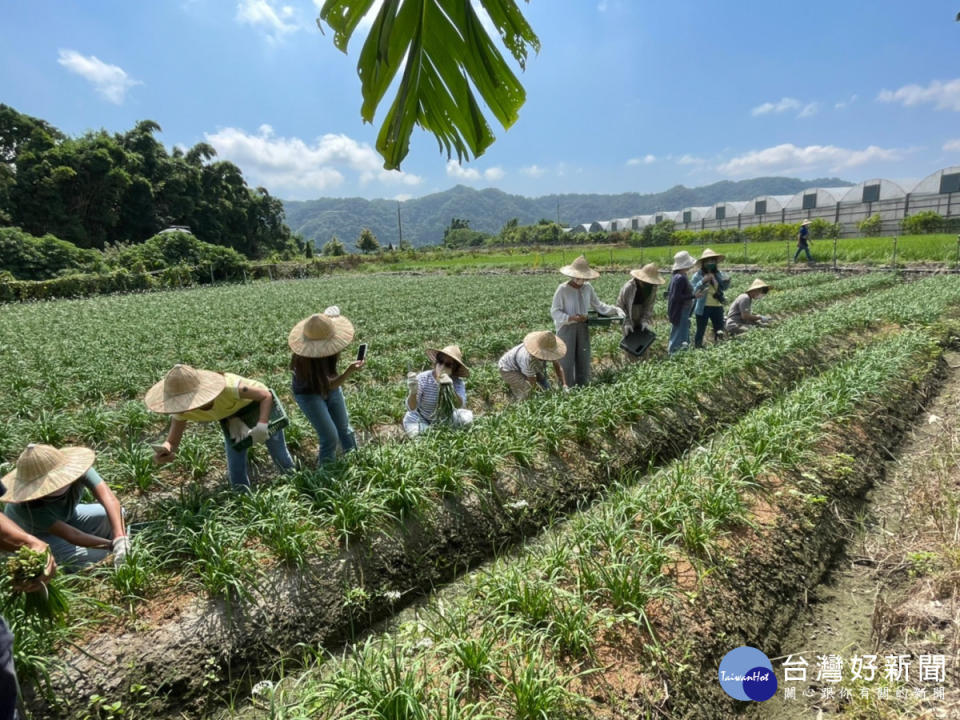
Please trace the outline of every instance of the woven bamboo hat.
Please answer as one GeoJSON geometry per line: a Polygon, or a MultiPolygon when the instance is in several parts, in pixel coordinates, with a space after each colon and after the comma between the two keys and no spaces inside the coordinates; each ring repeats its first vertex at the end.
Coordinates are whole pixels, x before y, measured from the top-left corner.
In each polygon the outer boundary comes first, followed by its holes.
{"type": "Polygon", "coordinates": [[[549,331],[536,331],[527,334],[524,338],[523,343],[524,347],[530,355],[538,359],[546,361],[555,361],[564,357],[567,349],[565,342],[549,331]]]}
{"type": "Polygon", "coordinates": [[[338,307],[330,306],[321,314],[314,314],[296,324],[288,335],[288,345],[294,353],[306,357],[316,358],[332,356],[344,349],[354,338],[354,327],[350,321],[341,315],[338,307]]]}
{"type": "Polygon", "coordinates": [[[801,225],[810,225],[811,223],[812,222],[808,219],[806,219],[801,222],[801,225]]]}
{"type": "Polygon", "coordinates": [[[85,447],[68,447],[60,449],[47,445],[30,443],[18,458],[15,469],[0,480],[7,490],[0,498],[0,502],[20,503],[46,496],[71,484],[92,467],[96,456],[94,451],[85,447]]]}
{"type": "Polygon", "coordinates": [[[654,263],[650,263],[639,269],[631,270],[630,275],[636,279],[649,284],[658,285],[662,285],[665,281],[660,277],[658,266],[654,263]]]}
{"type": "Polygon", "coordinates": [[[215,399],[225,389],[226,381],[222,374],[210,371],[196,369],[186,364],[176,364],[165,376],[163,380],[152,386],[147,392],[144,399],[146,406],[153,412],[168,414],[182,413],[200,407],[215,399]]]}
{"type": "Polygon", "coordinates": [[[596,271],[590,268],[585,256],[581,255],[575,259],[572,263],[561,268],[560,273],[573,278],[588,280],[598,278],[600,274],[596,271]]]}
{"type": "Polygon", "coordinates": [[[748,293],[754,290],[769,290],[769,286],[760,279],[756,278],[747,289],[748,293]]]}
{"type": "Polygon", "coordinates": [[[674,257],[674,262],[672,267],[672,271],[691,269],[698,262],[686,251],[678,251],[674,257]]]}
{"type": "Polygon", "coordinates": [[[468,377],[470,372],[468,368],[464,365],[461,349],[456,345],[449,345],[439,350],[435,349],[427,349],[426,353],[433,364],[436,364],[436,359],[438,352],[454,360],[458,365],[453,374],[455,377],[468,377]]]}
{"type": "Polygon", "coordinates": [[[717,262],[723,261],[725,259],[725,255],[714,252],[711,248],[707,248],[702,252],[698,261],[697,261],[700,265],[707,260],[712,258],[717,262]]]}

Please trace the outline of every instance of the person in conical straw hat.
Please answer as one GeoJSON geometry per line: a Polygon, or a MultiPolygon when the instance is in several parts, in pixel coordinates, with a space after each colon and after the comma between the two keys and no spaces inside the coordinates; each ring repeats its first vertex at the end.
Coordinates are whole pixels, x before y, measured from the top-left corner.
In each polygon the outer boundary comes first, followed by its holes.
{"type": "MultiPolygon", "coordinates": [[[[664,280],[660,277],[659,268],[655,263],[649,263],[641,268],[630,271],[631,278],[622,286],[617,299],[617,306],[625,315],[622,325],[622,332],[625,337],[636,331],[652,331],[653,321],[653,309],[655,304],[658,287],[664,284],[664,280]]],[[[633,362],[637,360],[636,356],[624,351],[624,355],[629,361],[633,362]]]]}
{"type": "Polygon", "coordinates": [[[763,326],[770,322],[768,317],[752,313],[752,301],[765,294],[769,291],[769,286],[758,278],[753,281],[746,291],[738,296],[731,305],[726,316],[726,333],[731,336],[739,335],[754,327],[763,326]]]}
{"type": "Polygon", "coordinates": [[[113,551],[115,565],[124,562],[130,549],[121,506],[116,496],[93,467],[95,452],[85,447],[67,447],[59,449],[45,444],[29,444],[18,458],[15,468],[0,480],[5,489],[0,502],[5,503],[4,514],[26,532],[47,544],[55,561],[70,572],[100,561],[113,551]],[[80,503],[85,490],[89,490],[96,503],[80,503]]]}
{"type": "Polygon", "coordinates": [[[449,423],[456,428],[472,424],[473,412],[466,408],[467,399],[464,380],[470,372],[464,361],[461,349],[456,345],[447,345],[441,349],[428,348],[425,352],[433,365],[432,369],[417,373],[408,373],[406,381],[408,392],[406,403],[407,410],[402,420],[403,429],[408,437],[413,438],[427,430],[435,423],[441,392],[441,385],[452,390],[454,408],[449,423]]]}
{"type": "Polygon", "coordinates": [[[795,264],[801,252],[805,252],[808,264],[812,263],[813,259],[809,247],[809,227],[811,223],[810,219],[806,219],[799,225],[797,236],[797,249],[794,258],[795,264]]]}
{"type": "Polygon", "coordinates": [[[675,254],[673,263],[671,280],[668,289],[667,310],[668,318],[672,326],[668,349],[670,355],[689,347],[690,315],[693,309],[694,293],[687,275],[697,262],[687,251],[680,251],[675,254]]]}
{"type": "Polygon", "coordinates": [[[567,352],[560,362],[568,385],[585,385],[589,383],[591,374],[591,359],[590,336],[587,324],[588,314],[591,309],[604,316],[626,317],[624,312],[614,305],[608,305],[600,301],[589,280],[599,278],[599,273],[590,268],[586,259],[582,254],[570,264],[561,268],[560,272],[571,279],[559,285],[554,295],[551,308],[551,315],[555,323],[556,333],[566,346],[567,352]]]}
{"type": "Polygon", "coordinates": [[[568,389],[560,361],[567,352],[566,344],[553,333],[548,331],[534,331],[526,335],[521,343],[504,353],[497,362],[501,376],[511,390],[514,398],[518,400],[525,400],[533,390],[539,387],[549,391],[550,385],[546,375],[546,363],[551,361],[559,384],[564,390],[568,389]]]}
{"type": "Polygon", "coordinates": [[[724,333],[724,317],[723,308],[725,301],[724,290],[729,288],[731,276],[720,271],[718,266],[726,257],[708,248],[702,252],[697,262],[698,269],[691,280],[695,297],[694,314],[696,321],[695,348],[702,348],[704,337],[708,322],[712,324],[715,342],[722,341],[724,333]]]}
{"type": "Polygon", "coordinates": [[[238,448],[234,446],[248,438],[254,443],[265,443],[275,464],[282,473],[293,469],[294,464],[286,445],[282,429],[271,435],[268,423],[274,402],[274,393],[262,383],[233,374],[196,369],[186,364],[176,364],[164,377],[147,391],[144,401],[150,411],[171,415],[171,423],[166,440],[162,444],[154,446],[154,462],[158,464],[170,463],[174,460],[188,422],[220,422],[224,437],[229,481],[233,488],[242,491],[249,489],[248,464],[248,447],[238,448]],[[259,404],[257,421],[251,429],[239,416],[252,403],[259,404]]]}
{"type": "Polygon", "coordinates": [[[354,328],[351,322],[341,314],[338,306],[330,306],[322,313],[313,314],[297,323],[289,333],[288,344],[291,350],[292,389],[295,401],[318,434],[318,465],[335,460],[338,443],[344,454],[356,448],[355,434],[351,426],[342,388],[347,379],[364,366],[365,360],[357,360],[350,363],[342,374],[337,370],[340,354],[354,338],[354,328]]]}

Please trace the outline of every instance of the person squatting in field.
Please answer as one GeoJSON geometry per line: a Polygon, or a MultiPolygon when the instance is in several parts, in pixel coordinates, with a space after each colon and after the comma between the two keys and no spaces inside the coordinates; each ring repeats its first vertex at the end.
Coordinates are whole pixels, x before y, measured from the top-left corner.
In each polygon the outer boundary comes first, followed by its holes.
{"type": "Polygon", "coordinates": [[[753,281],[746,291],[738,296],[731,305],[726,316],[726,333],[731,336],[742,334],[751,328],[766,324],[770,320],[765,316],[752,313],[752,301],[762,295],[766,294],[769,290],[769,286],[758,278],[753,281]]]}
{"type": "Polygon", "coordinates": [[[546,363],[551,361],[561,389],[568,389],[560,359],[564,357],[567,349],[565,343],[554,334],[548,331],[535,331],[526,335],[522,343],[505,352],[498,361],[498,367],[501,376],[511,390],[514,400],[525,400],[533,390],[539,387],[545,390],[551,389],[546,375],[546,363]]]}
{"type": "Polygon", "coordinates": [[[599,273],[590,268],[586,259],[582,254],[570,264],[561,268],[559,272],[569,277],[569,281],[560,284],[554,294],[551,309],[551,315],[555,323],[556,333],[567,347],[567,352],[560,362],[568,385],[585,385],[589,383],[591,372],[591,358],[590,335],[587,323],[589,310],[595,310],[599,315],[610,316],[615,315],[621,319],[626,317],[625,312],[615,305],[608,305],[600,301],[594,289],[588,281],[599,277],[599,273]]]}
{"type": "Polygon", "coordinates": [[[116,496],[93,467],[96,455],[93,450],[83,447],[69,447],[58,449],[48,445],[30,443],[19,457],[14,470],[3,477],[1,482],[7,489],[0,499],[5,504],[4,515],[29,534],[38,538],[49,547],[56,562],[70,573],[102,560],[112,552],[115,566],[125,562],[130,546],[125,527],[122,508],[116,496]],[[80,503],[87,489],[96,503],[80,503]]]}
{"type": "Polygon", "coordinates": [[[186,364],[177,364],[157,383],[148,390],[143,401],[151,411],[172,416],[169,432],[163,444],[155,447],[154,462],[158,464],[168,463],[174,460],[188,421],[204,422],[219,421],[223,430],[229,480],[235,490],[249,490],[250,482],[248,475],[248,448],[237,449],[233,446],[248,437],[253,443],[265,443],[276,466],[283,472],[292,471],[294,464],[287,448],[282,429],[271,435],[268,424],[274,395],[264,384],[229,373],[221,373],[196,369],[186,364]],[[248,427],[238,415],[249,405],[255,402],[259,404],[258,420],[253,428],[248,427]]]}
{"type": "Polygon", "coordinates": [[[668,288],[667,307],[667,315],[672,327],[670,338],[668,344],[668,354],[672,355],[681,350],[686,349],[689,345],[690,316],[695,296],[693,289],[687,276],[691,268],[695,267],[696,261],[687,251],[680,251],[675,254],[670,284],[668,288]]]}
{"type": "MultiPolygon", "coordinates": [[[[624,315],[622,326],[622,332],[625,337],[636,331],[652,331],[653,321],[653,311],[656,299],[657,287],[665,283],[660,276],[658,266],[654,263],[649,263],[641,268],[630,271],[631,279],[624,284],[619,292],[616,304],[624,315]]],[[[624,355],[628,361],[634,362],[639,358],[624,350],[624,355]]]]}
{"type": "Polygon", "coordinates": [[[731,277],[718,270],[718,265],[726,257],[706,248],[697,262],[698,268],[691,281],[696,299],[694,306],[694,314],[696,322],[695,347],[701,349],[708,322],[712,324],[715,342],[722,340],[724,333],[724,296],[723,291],[729,288],[731,277]]]}
{"type": "Polygon", "coordinates": [[[341,315],[338,307],[330,306],[321,314],[314,314],[296,324],[288,336],[288,344],[291,350],[292,390],[296,403],[317,432],[319,444],[317,461],[318,465],[335,460],[338,442],[344,454],[356,449],[355,433],[351,425],[341,386],[352,375],[364,366],[364,360],[351,361],[343,373],[338,373],[338,361],[340,352],[349,345],[354,336],[354,328],[351,322],[341,315]]]}
{"type": "Polygon", "coordinates": [[[466,393],[464,379],[469,376],[469,369],[465,366],[460,348],[455,345],[448,345],[441,350],[427,349],[427,354],[433,364],[433,368],[419,373],[409,373],[406,381],[408,392],[406,403],[407,410],[402,421],[403,428],[407,436],[412,438],[427,430],[438,420],[441,391],[441,385],[452,389],[454,407],[448,422],[455,427],[470,425],[473,420],[473,412],[466,408],[466,393]]]}

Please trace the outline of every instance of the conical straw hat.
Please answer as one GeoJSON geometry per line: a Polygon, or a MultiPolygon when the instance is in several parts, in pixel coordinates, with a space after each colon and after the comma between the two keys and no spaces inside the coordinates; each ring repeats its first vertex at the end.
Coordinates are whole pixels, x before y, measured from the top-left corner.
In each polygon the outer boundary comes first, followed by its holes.
{"type": "Polygon", "coordinates": [[[748,293],[749,291],[765,289],[769,290],[769,286],[760,279],[758,278],[751,283],[747,290],[748,293]]]}
{"type": "Polygon", "coordinates": [[[468,377],[470,372],[463,362],[462,354],[460,348],[455,345],[449,345],[439,350],[435,349],[427,349],[426,353],[433,364],[436,364],[436,357],[439,352],[453,359],[457,362],[459,367],[453,372],[454,376],[461,377],[468,377]]]}
{"type": "Polygon", "coordinates": [[[725,255],[714,252],[711,248],[706,248],[701,254],[700,258],[697,262],[702,265],[703,262],[707,260],[712,258],[719,262],[725,260],[725,255]]]}
{"type": "Polygon", "coordinates": [[[656,263],[650,263],[639,269],[631,270],[630,275],[636,279],[649,284],[658,285],[664,284],[664,280],[659,276],[659,269],[656,263]]]}
{"type": "Polygon", "coordinates": [[[588,280],[598,278],[600,273],[590,268],[585,256],[581,255],[575,259],[572,263],[561,268],[560,273],[573,278],[588,280]]]}
{"type": "Polygon", "coordinates": [[[326,313],[336,308],[329,308],[322,314],[314,314],[298,323],[290,332],[288,338],[288,345],[294,353],[306,357],[317,358],[335,355],[349,345],[354,336],[354,327],[348,319],[340,315],[338,308],[335,315],[326,313]]]}
{"type": "Polygon", "coordinates": [[[60,449],[47,445],[30,443],[19,457],[15,469],[0,480],[7,490],[0,498],[0,502],[20,503],[46,496],[71,484],[92,467],[96,456],[93,450],[83,447],[68,447],[60,449]]]}
{"type": "Polygon", "coordinates": [[[168,414],[182,413],[199,407],[215,399],[225,387],[226,381],[222,374],[210,371],[196,369],[186,364],[176,364],[166,375],[163,380],[152,386],[145,395],[144,402],[151,411],[168,414]]]}
{"type": "Polygon", "coordinates": [[[549,331],[536,331],[528,334],[524,337],[523,344],[528,353],[534,357],[546,361],[557,361],[565,356],[567,348],[565,343],[553,333],[549,331]]]}
{"type": "Polygon", "coordinates": [[[697,261],[686,251],[678,251],[674,257],[674,262],[672,267],[672,271],[682,270],[686,270],[693,267],[697,261]]]}

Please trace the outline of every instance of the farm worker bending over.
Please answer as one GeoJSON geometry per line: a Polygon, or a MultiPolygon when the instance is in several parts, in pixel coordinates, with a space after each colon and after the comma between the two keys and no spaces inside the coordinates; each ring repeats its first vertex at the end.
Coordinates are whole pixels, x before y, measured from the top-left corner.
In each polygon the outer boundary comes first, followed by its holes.
{"type": "Polygon", "coordinates": [[[130,547],[119,501],[94,468],[95,452],[85,447],[68,447],[59,449],[43,444],[29,444],[19,457],[15,469],[1,479],[7,490],[0,498],[5,505],[4,514],[26,532],[49,545],[53,558],[69,572],[100,561],[113,551],[115,566],[124,562],[130,547]],[[97,503],[81,503],[85,490],[89,490],[97,503]]]}
{"type": "MultiPolygon", "coordinates": [[[[653,323],[653,310],[656,299],[657,286],[663,285],[664,281],[660,276],[658,266],[654,263],[649,263],[641,268],[630,271],[631,278],[622,286],[617,299],[617,306],[625,315],[622,325],[622,330],[624,337],[638,330],[651,331],[653,323]]],[[[624,352],[628,360],[633,361],[637,359],[634,355],[624,352]]]]}
{"type": "Polygon", "coordinates": [[[353,429],[350,424],[341,386],[350,376],[364,366],[364,360],[353,361],[340,375],[337,368],[340,351],[349,345],[354,336],[354,328],[351,322],[341,315],[338,307],[330,306],[321,314],[315,314],[299,322],[289,333],[288,344],[293,352],[290,367],[293,373],[292,388],[295,400],[317,433],[319,442],[318,465],[335,459],[338,442],[345,454],[356,448],[356,443],[353,429]]]}
{"type": "Polygon", "coordinates": [[[288,451],[282,429],[270,436],[268,422],[273,402],[272,392],[262,383],[228,373],[223,374],[194,368],[184,364],[176,364],[166,375],[164,379],[151,387],[146,394],[144,402],[151,411],[173,416],[166,441],[155,449],[154,462],[161,464],[173,461],[188,421],[206,422],[223,421],[228,474],[232,487],[239,490],[249,489],[250,483],[247,472],[247,447],[236,449],[233,445],[248,437],[255,443],[265,442],[273,461],[280,470],[285,472],[293,468],[293,461],[288,451]],[[252,429],[236,415],[253,402],[259,403],[258,421],[252,429]]]}
{"type": "Polygon", "coordinates": [[[591,362],[590,336],[587,321],[587,313],[591,308],[601,315],[615,315],[623,319],[626,315],[620,308],[601,302],[588,280],[599,277],[599,273],[590,268],[585,257],[581,255],[570,264],[561,268],[560,273],[572,279],[559,285],[553,297],[551,315],[554,320],[557,334],[567,347],[566,355],[560,361],[567,384],[586,385],[590,382],[591,362]]]}
{"type": "Polygon", "coordinates": [[[428,349],[426,353],[434,365],[433,369],[418,373],[409,373],[407,377],[408,395],[406,403],[408,409],[402,420],[404,430],[409,438],[415,437],[435,423],[446,422],[456,427],[469,425],[473,420],[473,412],[465,408],[466,392],[463,378],[469,377],[469,369],[464,365],[460,347],[450,344],[441,350],[428,349]],[[453,408],[446,407],[444,397],[449,398],[453,408]]]}
{"type": "Polygon", "coordinates": [[[719,271],[718,264],[726,257],[706,248],[697,262],[699,267],[691,281],[696,299],[694,310],[696,324],[695,347],[701,349],[708,321],[712,324],[715,342],[722,340],[724,332],[724,320],[723,305],[725,300],[723,291],[730,286],[730,276],[719,271]]]}
{"type": "Polygon", "coordinates": [[[764,316],[753,314],[751,306],[753,300],[769,291],[769,286],[759,279],[755,279],[745,293],[740,294],[731,305],[726,317],[726,332],[732,336],[744,333],[752,327],[769,322],[768,318],[764,316]]]}
{"type": "Polygon", "coordinates": [[[696,262],[692,256],[686,251],[680,251],[675,254],[672,269],[672,277],[668,290],[667,311],[669,320],[672,326],[668,349],[670,355],[689,346],[690,316],[695,296],[687,275],[696,262]]]}
{"type": "MultiPolygon", "coordinates": [[[[13,636],[3,618],[0,616],[0,720],[12,720],[15,716],[18,688],[13,659],[13,636]]],[[[49,546],[38,538],[25,532],[13,521],[4,515],[0,515],[0,551],[13,552],[22,547],[27,547],[37,552],[46,552],[49,546]]],[[[47,560],[47,564],[41,576],[31,585],[23,587],[14,587],[13,591],[23,591],[28,592],[36,590],[48,582],[55,572],[56,564],[51,553],[47,560]]],[[[0,493],[6,495],[6,487],[0,481],[0,493]]]]}
{"type": "Polygon", "coordinates": [[[526,399],[530,392],[539,385],[544,389],[549,389],[549,382],[546,377],[546,362],[552,362],[560,386],[567,390],[564,372],[559,361],[566,353],[566,345],[555,334],[548,331],[540,331],[527,334],[522,343],[509,350],[500,357],[498,365],[501,376],[510,388],[515,399],[520,400],[526,399]]]}

